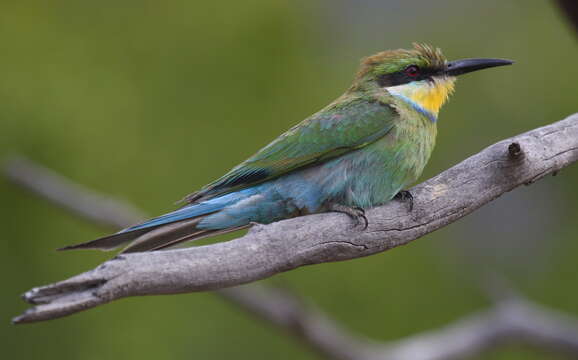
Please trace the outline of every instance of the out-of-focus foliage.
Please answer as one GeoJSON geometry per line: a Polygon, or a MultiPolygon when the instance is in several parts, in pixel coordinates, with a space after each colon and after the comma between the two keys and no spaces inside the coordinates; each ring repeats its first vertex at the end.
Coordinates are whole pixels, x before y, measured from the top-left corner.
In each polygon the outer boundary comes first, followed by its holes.
{"type": "MultiPolygon", "coordinates": [[[[515,66],[478,72],[460,79],[455,96],[440,114],[438,146],[423,178],[433,175],[497,140],[557,120],[578,110],[578,52],[576,38],[553,4],[545,1],[369,1],[270,1],[59,1],[5,0],[0,3],[0,153],[21,153],[99,191],[128,200],[154,215],[171,209],[174,200],[210,181],[337,96],[347,87],[361,57],[386,48],[408,47],[414,40],[441,46],[448,57],[502,57],[517,60],[515,66]]],[[[503,273],[531,298],[578,316],[578,251],[577,194],[578,168],[572,166],[555,178],[507,196],[493,207],[401,249],[359,260],[304,268],[264,281],[293,287],[355,331],[379,340],[391,340],[443,325],[488,304],[480,283],[489,271],[503,273]]],[[[0,270],[2,285],[0,339],[3,358],[116,359],[314,359],[314,355],[278,331],[209,293],[127,299],[67,318],[28,326],[11,327],[8,320],[26,307],[17,296],[30,287],[60,279],[91,268],[111,255],[93,252],[55,253],[57,247],[103,235],[103,231],[83,222],[0,179],[2,239],[0,270]]],[[[552,359],[551,355],[518,348],[498,350],[484,359],[552,359]]]]}

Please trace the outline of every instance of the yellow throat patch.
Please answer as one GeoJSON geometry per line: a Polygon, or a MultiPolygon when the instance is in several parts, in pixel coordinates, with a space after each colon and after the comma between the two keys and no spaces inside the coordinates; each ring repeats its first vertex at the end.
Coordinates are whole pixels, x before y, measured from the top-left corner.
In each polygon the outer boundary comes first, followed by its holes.
{"type": "Polygon", "coordinates": [[[388,87],[386,88],[392,95],[411,100],[416,105],[437,117],[440,109],[454,90],[455,77],[442,77],[440,78],[434,78],[433,81],[423,81],[388,87]]]}

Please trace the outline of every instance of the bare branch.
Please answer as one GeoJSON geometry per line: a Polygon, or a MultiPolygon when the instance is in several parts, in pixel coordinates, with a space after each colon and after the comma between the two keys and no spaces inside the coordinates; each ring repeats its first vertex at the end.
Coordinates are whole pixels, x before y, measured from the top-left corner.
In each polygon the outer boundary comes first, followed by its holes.
{"type": "Polygon", "coordinates": [[[258,288],[252,286],[221,290],[225,292],[235,290],[230,298],[241,304],[248,310],[289,331],[303,340],[329,359],[348,360],[445,360],[462,359],[479,355],[493,348],[512,343],[527,345],[574,357],[578,356],[578,322],[569,316],[537,305],[518,297],[512,297],[498,302],[490,309],[463,318],[447,326],[385,344],[370,341],[348,333],[318,310],[282,290],[275,294],[277,290],[268,289],[262,293],[258,288]]]}
{"type": "MultiPolygon", "coordinates": [[[[478,354],[488,349],[506,342],[520,342],[575,356],[578,352],[578,323],[569,317],[521,300],[512,294],[508,300],[498,299],[498,303],[493,309],[465,318],[450,326],[385,345],[372,342],[348,333],[321,312],[285,290],[264,288],[255,285],[220,290],[218,293],[236,304],[295,335],[328,358],[348,360],[353,359],[430,360],[455,359],[478,354]]],[[[112,227],[129,225],[129,221],[123,223],[121,219],[139,220],[140,216],[128,205],[89,191],[46,169],[23,159],[13,159],[3,170],[15,182],[82,217],[96,223],[112,227]],[[51,189],[57,189],[58,197],[54,196],[51,189]],[[90,209],[85,211],[77,209],[90,209]]],[[[508,147],[508,156],[514,160],[524,155],[519,143],[513,142],[508,147]]],[[[50,301],[41,297],[37,301],[50,301]]],[[[93,286],[101,285],[98,281],[93,286]]]]}
{"type": "Polygon", "coordinates": [[[14,157],[9,159],[4,167],[4,175],[13,182],[41,196],[76,215],[88,220],[98,225],[117,230],[141,221],[145,216],[134,207],[128,204],[102,195],[71,181],[64,177],[44,167],[39,166],[21,157],[14,157]]]}
{"type": "Polygon", "coordinates": [[[323,312],[287,290],[253,285],[248,285],[220,290],[220,293],[225,295],[231,301],[268,322],[280,327],[299,339],[326,358],[338,360],[355,360],[372,359],[376,354],[373,349],[382,351],[368,340],[360,336],[351,334],[330,318],[323,312]]]}
{"type": "MultiPolygon", "coordinates": [[[[218,295],[273,324],[287,330],[315,350],[330,359],[359,359],[364,352],[366,341],[348,334],[321,311],[312,307],[287,289],[269,288],[253,284],[214,291],[218,295]]],[[[7,161],[2,170],[5,176],[14,183],[51,202],[67,210],[73,215],[92,223],[110,228],[121,228],[129,226],[144,219],[140,212],[130,204],[99,194],[23,157],[13,157],[7,161]]]]}
{"type": "Polygon", "coordinates": [[[446,360],[461,359],[477,355],[497,346],[512,343],[521,343],[576,357],[578,353],[578,322],[566,315],[546,309],[518,298],[514,298],[498,303],[492,309],[460,319],[455,323],[443,328],[401,340],[377,350],[368,360],[386,359],[391,360],[446,360]]]}
{"type": "Polygon", "coordinates": [[[127,296],[167,294],[212,290],[248,283],[305,265],[345,260],[371,255],[405,244],[455,221],[501,195],[523,184],[529,184],[578,160],[578,114],[564,120],[497,143],[412,189],[415,200],[414,210],[410,213],[397,201],[367,211],[370,226],[364,231],[353,227],[349,218],[344,215],[331,213],[314,215],[282,221],[266,226],[254,226],[247,235],[231,241],[185,249],[121,255],[104,263],[95,269],[54,284],[32,289],[23,296],[26,301],[39,305],[17,318],[16,322],[40,321],[68,315],[127,296]]]}

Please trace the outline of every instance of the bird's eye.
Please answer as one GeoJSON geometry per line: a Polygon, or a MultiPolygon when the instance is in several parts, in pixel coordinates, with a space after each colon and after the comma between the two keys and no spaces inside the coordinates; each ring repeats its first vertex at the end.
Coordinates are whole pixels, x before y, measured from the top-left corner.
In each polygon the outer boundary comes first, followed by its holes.
{"type": "Polygon", "coordinates": [[[414,65],[409,65],[411,66],[406,67],[404,71],[406,75],[411,76],[409,77],[414,77],[418,76],[420,72],[420,68],[418,66],[414,65]]]}

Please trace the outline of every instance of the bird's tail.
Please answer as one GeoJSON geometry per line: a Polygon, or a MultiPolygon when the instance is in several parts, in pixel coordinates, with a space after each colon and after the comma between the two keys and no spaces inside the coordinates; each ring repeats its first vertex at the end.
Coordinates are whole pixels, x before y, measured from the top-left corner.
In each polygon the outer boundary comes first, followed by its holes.
{"type": "Polygon", "coordinates": [[[221,228],[207,228],[199,225],[204,219],[211,215],[219,212],[225,208],[253,195],[250,191],[245,190],[208,200],[204,202],[188,205],[176,211],[160,216],[123,230],[115,234],[94,240],[61,248],[57,250],[89,249],[112,250],[126,243],[131,242],[122,252],[139,252],[157,250],[176,245],[183,242],[235,231],[249,226],[249,222],[221,228]]]}

